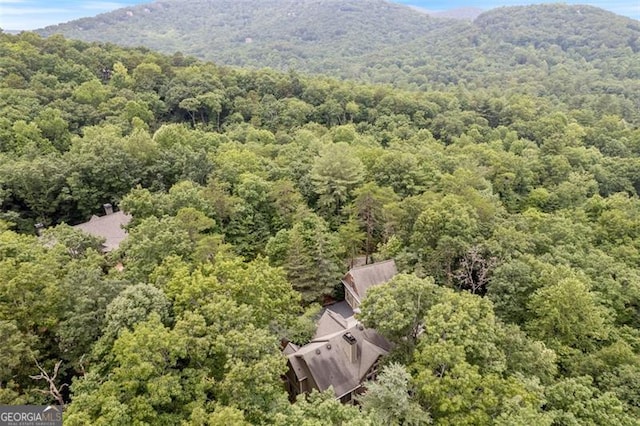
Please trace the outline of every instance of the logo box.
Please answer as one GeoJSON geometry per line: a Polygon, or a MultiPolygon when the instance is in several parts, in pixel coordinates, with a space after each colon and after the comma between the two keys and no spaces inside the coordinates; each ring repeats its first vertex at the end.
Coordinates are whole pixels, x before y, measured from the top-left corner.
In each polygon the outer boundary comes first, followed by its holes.
{"type": "Polygon", "coordinates": [[[62,418],[63,410],[61,406],[56,406],[52,405],[46,406],[24,405],[16,406],[0,405],[0,426],[62,426],[62,418]]]}

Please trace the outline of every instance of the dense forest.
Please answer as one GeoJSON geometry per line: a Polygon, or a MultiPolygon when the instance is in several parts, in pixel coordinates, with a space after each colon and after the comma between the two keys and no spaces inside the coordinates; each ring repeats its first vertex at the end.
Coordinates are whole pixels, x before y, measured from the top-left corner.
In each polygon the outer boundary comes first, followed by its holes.
{"type": "Polygon", "coordinates": [[[560,98],[576,109],[600,110],[617,108],[616,113],[628,120],[632,114],[637,121],[640,98],[640,22],[589,6],[552,4],[498,8],[484,13],[472,22],[431,17],[408,7],[379,0],[195,0],[160,0],[154,2],[46,28],[38,32],[42,35],[62,34],[67,37],[88,41],[110,42],[128,46],[144,46],[170,55],[177,51],[219,64],[248,67],[269,67],[286,72],[290,69],[358,80],[370,83],[387,83],[405,89],[441,90],[448,86],[461,84],[471,91],[479,88],[560,98]],[[633,102],[619,100],[620,93],[633,102]]]}
{"type": "MultiPolygon", "coordinates": [[[[495,75],[483,74],[494,86],[442,85],[426,90],[408,90],[280,71],[227,68],[177,53],[167,56],[144,49],[68,40],[59,35],[0,34],[0,366],[0,404],[66,404],[65,424],[355,425],[422,424],[455,425],[636,425],[640,414],[640,132],[637,100],[639,77],[628,26],[611,35],[607,30],[576,33],[572,54],[593,59],[565,61],[546,77],[505,82],[499,92],[495,75]],[[281,379],[287,363],[279,348],[283,339],[302,344],[310,339],[321,303],[337,295],[336,287],[353,258],[395,259],[401,274],[370,291],[357,318],[395,344],[379,376],[356,406],[339,404],[330,390],[289,403],[281,379]],[[69,227],[99,213],[104,202],[132,214],[128,237],[117,251],[102,255],[99,241],[69,227]],[[585,42],[611,36],[611,44],[585,42]],[[34,224],[46,226],[37,237],[34,224]]],[[[519,42],[546,44],[556,28],[537,34],[521,33],[498,19],[501,13],[480,16],[474,25],[500,25],[519,42]]],[[[526,53],[504,47],[515,63],[528,63],[526,53]]]]}

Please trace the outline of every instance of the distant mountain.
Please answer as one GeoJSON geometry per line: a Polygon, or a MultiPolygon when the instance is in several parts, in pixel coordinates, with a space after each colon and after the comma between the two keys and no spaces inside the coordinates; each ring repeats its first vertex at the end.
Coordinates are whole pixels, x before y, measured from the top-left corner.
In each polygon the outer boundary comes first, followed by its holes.
{"type": "Polygon", "coordinates": [[[399,49],[416,40],[432,41],[428,44],[434,44],[433,34],[450,30],[464,31],[465,23],[437,20],[416,12],[408,7],[376,0],[161,0],[153,3],[120,9],[113,12],[46,28],[38,32],[45,35],[60,33],[68,37],[89,41],[107,41],[127,46],[141,45],[166,53],[177,51],[220,63],[244,66],[267,66],[282,69],[294,68],[306,71],[332,73],[344,76],[354,76],[361,72],[362,65],[376,58],[381,49],[399,49]]]}
{"type": "Polygon", "coordinates": [[[432,17],[405,6],[377,0],[160,0],[153,3],[132,7],[43,29],[38,32],[44,35],[60,33],[70,38],[117,43],[126,46],[142,45],[165,53],[180,52],[223,64],[254,67],[269,67],[387,83],[407,88],[463,83],[474,87],[493,87],[560,95],[576,83],[585,94],[607,91],[635,99],[640,97],[640,22],[590,6],[544,5],[499,8],[481,14],[473,22],[432,17]]]}
{"type": "Polygon", "coordinates": [[[440,11],[435,11],[416,6],[408,6],[413,9],[431,16],[441,18],[457,19],[471,21],[475,19],[485,11],[479,8],[472,7],[458,8],[448,10],[440,11]]]}

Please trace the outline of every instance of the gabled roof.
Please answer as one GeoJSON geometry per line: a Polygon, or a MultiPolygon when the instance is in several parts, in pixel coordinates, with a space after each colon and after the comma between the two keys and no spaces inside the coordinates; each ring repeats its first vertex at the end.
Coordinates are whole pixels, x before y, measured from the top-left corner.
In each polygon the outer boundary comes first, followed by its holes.
{"type": "Polygon", "coordinates": [[[349,305],[344,301],[329,306],[325,309],[317,323],[317,328],[313,338],[316,339],[323,336],[329,335],[341,330],[345,330],[357,324],[357,321],[355,320],[353,311],[349,305]]]}
{"type": "Polygon", "coordinates": [[[353,268],[343,277],[342,281],[347,289],[356,297],[359,302],[363,300],[369,288],[375,285],[387,282],[397,274],[397,269],[394,260],[389,260],[362,266],[353,268]]]}
{"type": "Polygon", "coordinates": [[[332,334],[320,337],[287,356],[298,379],[311,378],[321,392],[332,386],[334,391],[338,398],[358,388],[365,379],[367,373],[380,356],[387,355],[391,345],[381,336],[372,329],[366,329],[361,325],[357,323],[351,327],[337,331],[332,334]],[[351,359],[351,345],[343,338],[349,332],[355,341],[356,360],[351,359]]]}
{"type": "Polygon", "coordinates": [[[92,216],[88,222],[83,223],[73,226],[73,228],[81,230],[91,235],[104,238],[103,251],[108,252],[117,249],[122,241],[126,238],[127,233],[123,227],[127,225],[131,220],[131,216],[121,211],[101,216],[92,216]]]}
{"type": "Polygon", "coordinates": [[[283,352],[285,355],[289,355],[299,350],[299,346],[289,341],[283,350],[283,352]]]}
{"type": "MultiPolygon", "coordinates": [[[[332,386],[337,398],[340,398],[360,387],[365,380],[368,373],[380,357],[388,354],[391,344],[373,329],[367,329],[354,318],[354,311],[345,300],[325,308],[317,324],[317,329],[312,341],[301,347],[291,344],[287,345],[284,352],[298,381],[308,379],[310,384],[308,388],[318,388],[321,392],[332,386]]],[[[394,260],[389,260],[350,269],[343,279],[346,289],[360,301],[364,298],[368,289],[372,286],[389,281],[397,272],[394,260]]]]}

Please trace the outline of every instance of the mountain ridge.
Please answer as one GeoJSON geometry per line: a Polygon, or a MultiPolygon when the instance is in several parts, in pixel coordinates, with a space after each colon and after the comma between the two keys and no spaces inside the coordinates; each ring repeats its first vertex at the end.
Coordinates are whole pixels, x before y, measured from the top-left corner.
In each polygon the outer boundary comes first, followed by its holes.
{"type": "Polygon", "coordinates": [[[227,0],[192,0],[185,2],[162,0],[153,3],[124,8],[92,18],[86,18],[37,31],[43,35],[61,33],[70,38],[76,38],[86,41],[107,41],[128,46],[142,45],[165,53],[172,53],[177,50],[204,59],[230,65],[300,69],[315,72],[314,68],[331,67],[332,52],[339,52],[350,57],[374,53],[381,47],[401,46],[416,37],[425,37],[431,29],[450,24],[415,12],[408,7],[380,0],[330,0],[326,1],[308,0],[262,0],[257,8],[255,2],[244,0],[235,1],[227,0]],[[308,62],[309,58],[322,62],[320,67],[307,67],[304,62],[308,62]],[[212,49],[205,40],[216,43],[212,49]]]}
{"type": "Polygon", "coordinates": [[[93,18],[87,18],[37,31],[44,36],[57,33],[87,41],[110,42],[127,46],[143,46],[168,54],[179,52],[224,65],[258,68],[267,67],[392,85],[407,89],[430,88],[463,83],[469,86],[563,96],[576,91],[565,85],[580,85],[585,95],[612,92],[632,101],[624,109],[640,109],[640,22],[595,7],[555,4],[503,7],[482,13],[473,22],[432,17],[405,6],[378,0],[264,0],[259,3],[247,0],[191,0],[187,1],[161,0],[154,3],[129,7],[93,18]]]}
{"type": "Polygon", "coordinates": [[[451,9],[443,10],[431,10],[420,6],[408,5],[411,8],[419,12],[424,13],[430,16],[441,18],[457,19],[471,21],[475,20],[479,15],[486,11],[480,8],[474,7],[463,7],[451,9]]]}

